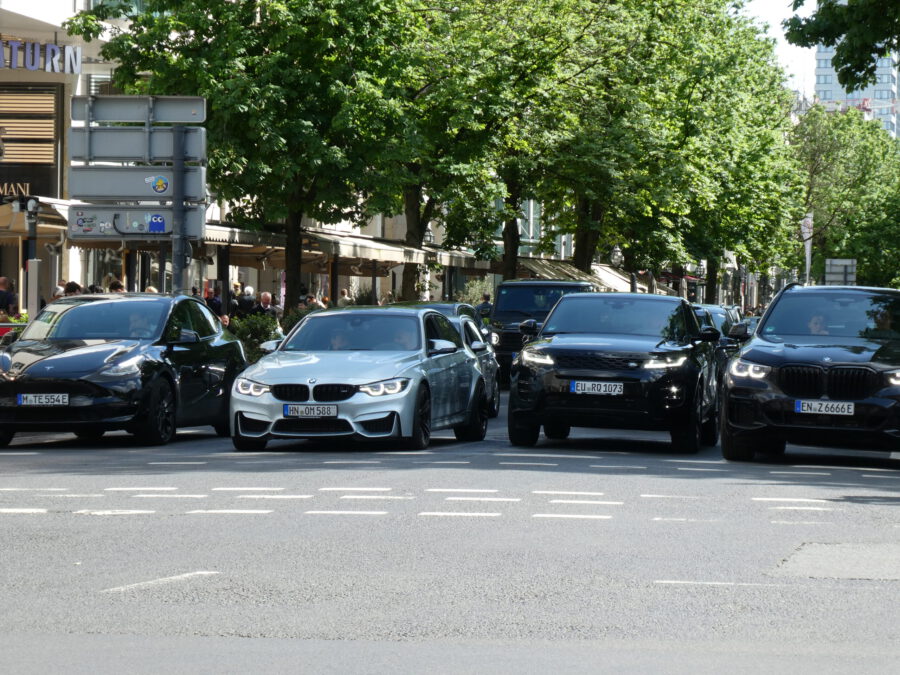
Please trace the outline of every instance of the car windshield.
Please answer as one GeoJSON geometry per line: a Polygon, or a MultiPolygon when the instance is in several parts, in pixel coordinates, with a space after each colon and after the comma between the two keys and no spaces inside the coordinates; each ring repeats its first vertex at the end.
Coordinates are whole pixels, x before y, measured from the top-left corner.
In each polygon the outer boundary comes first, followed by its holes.
{"type": "Polygon", "coordinates": [[[161,334],[166,315],[167,305],[157,300],[137,298],[126,300],[80,302],[71,304],[59,303],[48,305],[22,333],[21,340],[62,339],[157,339],[161,334]]]}
{"type": "Polygon", "coordinates": [[[817,292],[789,293],[782,296],[767,317],[759,332],[766,340],[779,341],[798,337],[818,339],[823,336],[848,337],[881,340],[900,340],[900,294],[873,292],[836,290],[817,292]]]}
{"type": "Polygon", "coordinates": [[[494,310],[494,319],[520,321],[529,318],[534,318],[540,321],[544,319],[560,297],[566,294],[576,292],[584,292],[591,289],[585,287],[569,286],[522,285],[518,286],[500,286],[494,310]]]}
{"type": "Polygon", "coordinates": [[[345,312],[340,314],[321,316],[310,316],[286,342],[282,349],[288,351],[357,351],[364,350],[387,351],[415,351],[421,348],[420,323],[417,317],[385,314],[345,312]]]}
{"type": "Polygon", "coordinates": [[[683,339],[685,334],[685,319],[680,304],[668,301],[624,295],[598,295],[587,298],[574,298],[561,301],[548,318],[542,329],[542,334],[573,333],[589,333],[637,335],[655,337],[669,341],[683,339]]]}

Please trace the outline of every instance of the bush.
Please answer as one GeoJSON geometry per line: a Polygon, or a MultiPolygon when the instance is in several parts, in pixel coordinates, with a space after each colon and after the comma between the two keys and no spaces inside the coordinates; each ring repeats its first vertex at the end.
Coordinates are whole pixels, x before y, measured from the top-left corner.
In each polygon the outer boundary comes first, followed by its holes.
{"type": "Polygon", "coordinates": [[[265,354],[258,346],[264,342],[279,338],[278,324],[275,318],[264,314],[253,314],[240,318],[233,318],[229,325],[229,329],[243,344],[249,364],[259,360],[265,354]]]}
{"type": "Polygon", "coordinates": [[[489,275],[481,278],[475,278],[468,280],[460,296],[460,301],[475,305],[481,304],[484,293],[490,293],[493,299],[494,293],[493,278],[489,275]]]}
{"type": "Polygon", "coordinates": [[[282,330],[285,335],[304,317],[311,312],[315,310],[297,309],[291,309],[284,312],[281,321],[282,330]]]}

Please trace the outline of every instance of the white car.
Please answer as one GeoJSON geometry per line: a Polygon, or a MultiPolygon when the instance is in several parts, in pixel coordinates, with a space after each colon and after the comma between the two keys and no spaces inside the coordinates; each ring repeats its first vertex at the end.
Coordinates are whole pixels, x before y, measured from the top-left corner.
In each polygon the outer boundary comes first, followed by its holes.
{"type": "Polygon", "coordinates": [[[396,307],[374,308],[350,307],[312,313],[299,322],[284,339],[262,345],[273,351],[245,370],[235,381],[231,401],[231,435],[236,450],[262,450],[269,439],[294,439],[336,437],[349,437],[375,439],[399,438],[407,448],[422,449],[428,446],[433,429],[452,428],[460,441],[478,441],[486,437],[488,406],[484,379],[476,352],[484,348],[483,342],[465,343],[456,329],[444,315],[431,309],[396,307]]]}

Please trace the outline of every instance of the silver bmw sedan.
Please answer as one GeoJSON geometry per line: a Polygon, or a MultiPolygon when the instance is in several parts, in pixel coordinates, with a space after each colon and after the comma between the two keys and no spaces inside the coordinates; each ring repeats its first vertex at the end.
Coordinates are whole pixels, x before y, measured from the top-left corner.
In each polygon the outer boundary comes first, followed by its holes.
{"type": "Polygon", "coordinates": [[[422,450],[428,446],[433,429],[452,428],[460,441],[478,441],[486,437],[488,406],[484,378],[475,352],[481,344],[466,344],[458,331],[443,314],[428,308],[347,308],[312,313],[300,321],[281,342],[266,343],[273,351],[241,373],[234,384],[231,401],[231,431],[235,450],[262,450],[269,439],[348,437],[375,439],[400,438],[405,447],[422,450]]]}

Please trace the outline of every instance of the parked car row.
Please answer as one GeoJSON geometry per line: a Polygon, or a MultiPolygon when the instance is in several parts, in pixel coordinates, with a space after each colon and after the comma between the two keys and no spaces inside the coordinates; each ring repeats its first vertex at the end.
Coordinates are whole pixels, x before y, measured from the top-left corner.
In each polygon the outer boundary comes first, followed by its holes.
{"type": "MultiPolygon", "coordinates": [[[[264,344],[265,357],[248,367],[243,347],[199,300],[184,296],[113,294],[66,297],[48,305],[20,334],[10,334],[0,354],[0,446],[7,445],[18,431],[71,431],[84,439],[97,439],[109,430],[125,429],[147,444],[167,444],[180,426],[211,425],[238,450],[261,450],[273,439],[335,438],[395,439],[413,450],[428,447],[433,430],[452,429],[460,441],[482,441],[490,419],[499,413],[501,370],[491,338],[510,325],[484,327],[471,306],[459,303],[415,303],[323,310],[306,315],[283,339],[264,344]]],[[[509,293],[528,295],[532,315],[540,294],[553,306],[516,324],[518,340],[492,339],[509,349],[508,435],[513,446],[534,446],[541,435],[556,440],[566,439],[573,427],[667,430],[676,451],[691,452],[717,443],[721,428],[723,457],[739,461],[784,451],[786,442],[900,450],[900,292],[886,289],[788,286],[774,299],[752,333],[735,310],[711,305],[692,305],[682,298],[633,293],[603,293],[561,282],[509,283],[509,293]]],[[[493,317],[514,313],[501,289],[493,317]]]]}

